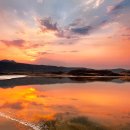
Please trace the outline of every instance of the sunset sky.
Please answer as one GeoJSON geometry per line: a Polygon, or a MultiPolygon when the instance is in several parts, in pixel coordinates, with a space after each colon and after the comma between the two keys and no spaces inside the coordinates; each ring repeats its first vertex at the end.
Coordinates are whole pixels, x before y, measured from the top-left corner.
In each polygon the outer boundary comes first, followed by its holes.
{"type": "Polygon", "coordinates": [[[22,62],[34,64],[42,64],[64,66],[79,66],[93,68],[123,68],[130,69],[130,0],[0,0],[0,60],[6,59],[10,60],[14,60],[18,62],[22,62]]]}

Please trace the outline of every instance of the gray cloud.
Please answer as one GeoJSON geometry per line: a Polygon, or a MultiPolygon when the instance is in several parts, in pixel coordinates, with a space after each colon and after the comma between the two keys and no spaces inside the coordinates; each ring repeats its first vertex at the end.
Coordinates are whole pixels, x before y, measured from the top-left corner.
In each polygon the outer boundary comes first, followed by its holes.
{"type": "MultiPolygon", "coordinates": [[[[81,38],[80,36],[90,35],[91,34],[95,32],[103,26],[110,23],[111,22],[116,21],[116,18],[114,14],[125,7],[126,7],[127,4],[130,4],[130,2],[127,0],[123,0],[125,1],[119,2],[121,3],[117,2],[118,4],[112,7],[112,5],[110,11],[111,12],[107,13],[105,11],[107,6],[103,7],[100,8],[102,9],[92,10],[91,10],[90,14],[93,15],[98,15],[92,21],[90,17],[90,22],[88,19],[84,18],[86,16],[87,12],[82,14],[83,15],[80,17],[75,17],[75,21],[74,19],[70,22],[64,26],[60,25],[60,21],[58,19],[55,23],[52,18],[53,17],[50,17],[42,19],[39,20],[40,27],[42,31],[43,32],[47,30],[55,31],[55,35],[60,38],[73,39],[77,38],[81,38]],[[81,17],[83,16],[84,14],[84,17],[81,17]],[[104,13],[103,11],[104,9],[104,13]]],[[[110,2],[106,2],[107,5],[110,2]]]]}
{"type": "Polygon", "coordinates": [[[110,22],[110,20],[109,19],[105,19],[105,17],[103,21],[103,19],[100,21],[96,22],[91,25],[86,25],[82,23],[81,22],[81,26],[77,25],[74,26],[74,24],[70,24],[70,30],[72,33],[72,35],[88,35],[99,29],[104,25],[110,22]]]}
{"type": "Polygon", "coordinates": [[[111,13],[119,13],[117,12],[125,7],[121,5],[123,4],[119,4],[117,5],[112,7],[108,7],[110,8],[108,12],[111,13]]]}
{"type": "Polygon", "coordinates": [[[85,26],[83,27],[76,27],[71,29],[72,32],[76,34],[85,35],[87,34],[88,36],[89,32],[94,28],[91,26],[85,26]]]}
{"type": "Polygon", "coordinates": [[[109,13],[116,13],[120,12],[120,10],[124,9],[130,6],[130,1],[128,0],[124,0],[122,1],[118,4],[112,7],[111,8],[109,13]]]}
{"type": "Polygon", "coordinates": [[[14,46],[23,47],[23,46],[25,42],[23,39],[18,39],[16,40],[0,40],[1,42],[8,46],[14,46]]]}
{"type": "Polygon", "coordinates": [[[43,52],[39,52],[38,54],[40,55],[44,55],[53,54],[55,53],[45,51],[43,52]]]}
{"type": "Polygon", "coordinates": [[[113,11],[115,11],[123,8],[123,5],[119,4],[120,5],[116,5],[112,10],[113,11]]]}
{"type": "Polygon", "coordinates": [[[38,21],[42,30],[43,31],[50,30],[54,31],[58,31],[58,27],[56,22],[53,21],[51,17],[47,17],[49,18],[39,19],[38,21]]]}

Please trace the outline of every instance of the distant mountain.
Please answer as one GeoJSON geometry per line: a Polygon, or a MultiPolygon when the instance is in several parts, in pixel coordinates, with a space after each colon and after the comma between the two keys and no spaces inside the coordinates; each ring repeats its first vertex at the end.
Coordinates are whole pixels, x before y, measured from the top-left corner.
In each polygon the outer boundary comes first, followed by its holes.
{"type": "Polygon", "coordinates": [[[120,68],[116,68],[118,69],[111,69],[112,72],[117,73],[121,73],[127,71],[128,71],[128,70],[120,68]]]}
{"type": "Polygon", "coordinates": [[[27,73],[31,74],[46,73],[50,73],[59,74],[66,73],[72,70],[76,69],[80,69],[81,68],[71,67],[60,67],[56,66],[42,65],[37,65],[22,63],[18,63],[12,60],[1,60],[0,63],[0,73],[3,74],[10,74],[14,73],[18,74],[16,73],[21,74],[29,74],[27,73]]]}
{"type": "Polygon", "coordinates": [[[130,70],[123,69],[121,68],[116,68],[118,69],[113,69],[111,70],[112,72],[122,74],[120,75],[130,76],[130,70]]]}
{"type": "Polygon", "coordinates": [[[113,72],[110,70],[100,70],[88,69],[90,70],[86,69],[75,69],[77,70],[72,70],[68,73],[71,75],[80,76],[122,76],[120,75],[122,74],[113,72]]]}
{"type": "Polygon", "coordinates": [[[13,60],[9,60],[3,59],[5,60],[1,60],[0,62],[7,63],[17,63],[13,60]]]}
{"type": "Polygon", "coordinates": [[[111,69],[105,70],[97,70],[88,68],[74,67],[60,67],[56,66],[42,65],[37,65],[21,63],[18,63],[12,60],[1,60],[0,63],[0,74],[21,74],[34,75],[32,74],[36,75],[41,74],[39,75],[44,74],[56,74],[60,75],[65,74],[77,76],[117,76],[126,75],[130,76],[130,72],[129,70],[121,69],[113,69],[109,70],[111,69]]]}

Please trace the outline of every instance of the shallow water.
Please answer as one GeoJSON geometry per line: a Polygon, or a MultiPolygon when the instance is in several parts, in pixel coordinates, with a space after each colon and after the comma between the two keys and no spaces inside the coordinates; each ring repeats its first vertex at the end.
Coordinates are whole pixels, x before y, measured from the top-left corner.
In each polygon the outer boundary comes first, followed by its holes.
{"type": "Polygon", "coordinates": [[[26,75],[0,75],[0,80],[9,79],[17,78],[26,77],[26,75]]]}
{"type": "MultiPolygon", "coordinates": [[[[46,129],[51,130],[116,130],[114,129],[121,130],[130,130],[130,82],[108,82],[104,81],[86,82],[77,81],[75,82],[70,82],[70,80],[65,79],[64,82],[59,82],[59,81],[64,79],[58,79],[59,80],[50,84],[41,84],[41,82],[34,85],[17,85],[12,86],[11,81],[9,81],[8,86],[0,87],[0,130],[42,130],[46,129]],[[9,86],[10,82],[11,86],[9,86]]],[[[54,78],[51,80],[58,80],[54,78]]]]}

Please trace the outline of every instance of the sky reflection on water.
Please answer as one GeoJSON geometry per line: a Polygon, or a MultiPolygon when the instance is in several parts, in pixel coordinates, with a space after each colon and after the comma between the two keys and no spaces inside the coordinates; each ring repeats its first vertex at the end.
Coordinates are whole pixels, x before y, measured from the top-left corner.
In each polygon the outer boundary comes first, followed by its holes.
{"type": "MultiPolygon", "coordinates": [[[[130,121],[130,104],[129,100],[130,88],[130,83],[124,83],[120,84],[109,82],[94,82],[92,83],[72,83],[61,84],[41,85],[16,86],[12,88],[0,88],[0,112],[3,112],[13,117],[37,124],[42,121],[59,120],[66,120],[79,117],[85,117],[93,122],[95,122],[104,126],[114,128],[126,127],[130,121]]],[[[6,123],[11,122],[8,120],[3,119],[5,118],[0,117],[0,127],[3,122],[6,123]]],[[[21,130],[25,130],[22,127],[21,130]]],[[[5,130],[7,129],[2,129],[5,130]]],[[[16,129],[11,129],[14,130],[16,129]]]]}

